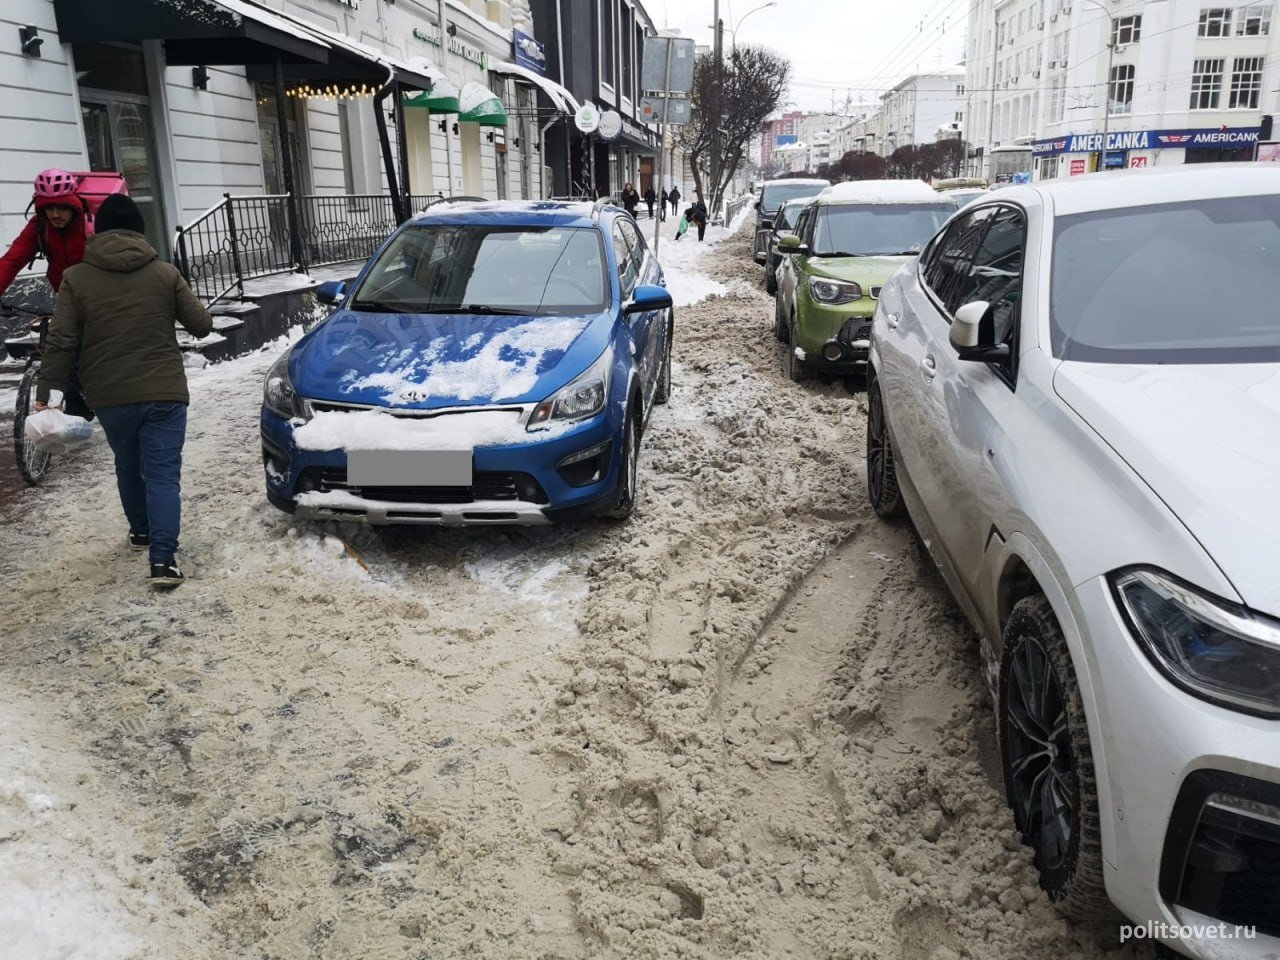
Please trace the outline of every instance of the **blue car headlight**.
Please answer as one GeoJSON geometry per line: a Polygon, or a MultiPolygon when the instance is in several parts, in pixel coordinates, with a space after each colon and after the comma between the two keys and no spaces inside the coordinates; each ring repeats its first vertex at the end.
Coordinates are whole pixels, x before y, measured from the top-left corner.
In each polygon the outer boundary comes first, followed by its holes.
{"type": "Polygon", "coordinates": [[[603,409],[609,392],[609,379],[612,362],[612,353],[607,349],[590,367],[570,383],[539,403],[530,416],[527,426],[529,430],[543,429],[558,421],[575,421],[595,416],[603,409]]]}
{"type": "Polygon", "coordinates": [[[1158,570],[1132,567],[1112,574],[1109,581],[1134,636],[1144,651],[1171,681],[1195,696],[1238,711],[1270,717],[1280,717],[1280,623],[1226,600],[1210,596],[1158,570]]]}
{"type": "Polygon", "coordinates": [[[311,416],[310,405],[305,399],[297,395],[289,376],[288,365],[289,352],[287,351],[273,365],[265,378],[263,392],[263,401],[266,408],[283,418],[309,420],[311,416]]]}

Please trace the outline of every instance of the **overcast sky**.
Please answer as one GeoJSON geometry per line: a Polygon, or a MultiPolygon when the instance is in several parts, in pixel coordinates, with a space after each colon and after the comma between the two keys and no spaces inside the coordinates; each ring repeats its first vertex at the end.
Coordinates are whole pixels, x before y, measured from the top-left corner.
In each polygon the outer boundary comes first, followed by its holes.
{"type": "MultiPolygon", "coordinates": [[[[968,0],[780,0],[754,13],[766,0],[720,0],[720,15],[725,23],[725,51],[732,45],[731,31],[738,26],[737,43],[769,46],[790,60],[793,76],[785,99],[793,102],[787,109],[830,112],[834,101],[836,113],[845,114],[846,98],[852,113],[872,108],[881,93],[912,73],[956,67],[963,55],[968,0]]],[[[657,26],[677,29],[700,44],[711,45],[714,0],[642,0],[657,26]]]]}

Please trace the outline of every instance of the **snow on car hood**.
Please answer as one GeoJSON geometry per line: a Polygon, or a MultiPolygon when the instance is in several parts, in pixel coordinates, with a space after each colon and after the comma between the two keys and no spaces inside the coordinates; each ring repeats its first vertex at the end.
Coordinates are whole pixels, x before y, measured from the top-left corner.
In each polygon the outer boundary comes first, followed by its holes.
{"type": "Polygon", "coordinates": [[[883,285],[911,257],[866,256],[864,257],[838,257],[834,258],[810,257],[807,266],[809,272],[815,275],[853,282],[863,285],[883,285]]]}
{"type": "MultiPolygon", "coordinates": [[[[1146,366],[1067,362],[1060,365],[1053,380],[1057,394],[1111,445],[1183,522],[1251,608],[1280,616],[1280,540],[1273,535],[1280,527],[1280,442],[1280,366],[1257,364],[1170,365],[1146,366]]],[[[1162,558],[1152,556],[1149,561],[1158,566],[1162,558]]]]}
{"type": "Polygon", "coordinates": [[[295,347],[290,367],[296,391],[307,398],[347,403],[425,409],[471,404],[539,401],[589,367],[608,343],[607,315],[577,316],[494,316],[455,314],[427,315],[345,311],[334,315],[295,347]],[[597,320],[593,333],[583,336],[597,320]]]}

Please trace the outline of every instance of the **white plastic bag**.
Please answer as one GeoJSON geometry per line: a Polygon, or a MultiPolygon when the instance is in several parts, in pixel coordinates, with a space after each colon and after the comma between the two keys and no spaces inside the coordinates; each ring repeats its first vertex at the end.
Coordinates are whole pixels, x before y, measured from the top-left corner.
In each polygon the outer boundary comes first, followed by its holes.
{"type": "Polygon", "coordinates": [[[89,441],[92,436],[92,423],[80,417],[70,415],[52,406],[27,416],[24,427],[24,437],[40,452],[55,455],[64,454],[89,441]]]}

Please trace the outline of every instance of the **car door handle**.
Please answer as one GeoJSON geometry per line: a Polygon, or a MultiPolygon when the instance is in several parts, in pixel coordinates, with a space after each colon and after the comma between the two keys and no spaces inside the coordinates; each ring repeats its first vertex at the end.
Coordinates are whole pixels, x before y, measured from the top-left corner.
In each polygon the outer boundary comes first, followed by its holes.
{"type": "Polygon", "coordinates": [[[896,330],[900,323],[900,318],[898,314],[894,313],[887,313],[885,317],[886,326],[891,330],[896,330]]]}
{"type": "Polygon", "coordinates": [[[937,369],[935,359],[930,355],[926,355],[920,362],[921,371],[925,379],[930,380],[936,375],[937,369]]]}

